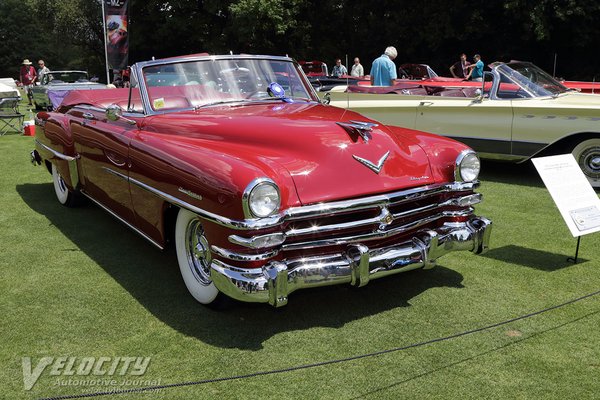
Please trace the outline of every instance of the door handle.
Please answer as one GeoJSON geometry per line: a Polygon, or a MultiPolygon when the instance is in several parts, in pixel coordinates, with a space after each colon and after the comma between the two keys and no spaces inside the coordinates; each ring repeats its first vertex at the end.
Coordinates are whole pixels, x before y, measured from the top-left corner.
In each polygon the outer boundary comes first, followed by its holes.
{"type": "Polygon", "coordinates": [[[83,118],[90,120],[93,120],[94,119],[94,115],[93,114],[88,112],[85,112],[82,114],[83,118]]]}
{"type": "Polygon", "coordinates": [[[433,102],[429,101],[421,101],[419,104],[419,106],[428,106],[434,104],[433,102]]]}

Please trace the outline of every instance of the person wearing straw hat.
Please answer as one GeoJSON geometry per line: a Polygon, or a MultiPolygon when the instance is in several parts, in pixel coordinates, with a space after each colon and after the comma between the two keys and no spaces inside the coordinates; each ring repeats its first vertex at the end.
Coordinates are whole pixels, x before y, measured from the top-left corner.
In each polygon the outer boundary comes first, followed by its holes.
{"type": "Polygon", "coordinates": [[[32,64],[28,59],[24,59],[21,66],[20,71],[20,80],[27,95],[29,101],[29,105],[33,105],[32,100],[33,96],[31,90],[37,77],[36,71],[32,64]]]}

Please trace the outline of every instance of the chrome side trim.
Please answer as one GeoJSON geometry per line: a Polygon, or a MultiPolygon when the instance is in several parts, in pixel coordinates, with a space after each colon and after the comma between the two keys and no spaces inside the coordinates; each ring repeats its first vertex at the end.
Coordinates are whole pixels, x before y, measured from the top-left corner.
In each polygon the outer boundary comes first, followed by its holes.
{"type": "Polygon", "coordinates": [[[48,146],[42,143],[37,139],[35,139],[35,144],[40,146],[51,153],[52,153],[54,157],[70,162],[74,161],[80,158],[80,156],[78,155],[74,157],[63,154],[54,150],[48,146]]]}
{"type": "Polygon", "coordinates": [[[98,206],[107,212],[119,221],[125,225],[145,239],[147,240],[159,249],[164,251],[164,247],[143,232],[125,220],[109,208],[98,201],[83,191],[80,192],[98,206]]]}
{"type": "Polygon", "coordinates": [[[78,190],[80,185],[80,181],[77,164],[77,160],[81,157],[78,155],[74,156],[74,157],[66,155],[56,151],[48,146],[42,143],[36,138],[35,141],[35,145],[40,147],[40,148],[49,152],[55,157],[62,160],[66,161],[68,165],[69,173],[70,178],[72,187],[76,190],[78,190]]]}

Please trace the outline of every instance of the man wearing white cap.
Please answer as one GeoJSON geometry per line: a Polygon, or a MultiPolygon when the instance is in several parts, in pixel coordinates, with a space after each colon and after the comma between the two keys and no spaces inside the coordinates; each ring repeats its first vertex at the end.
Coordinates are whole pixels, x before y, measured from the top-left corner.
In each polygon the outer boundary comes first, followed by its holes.
{"type": "Polygon", "coordinates": [[[33,105],[32,102],[33,95],[32,94],[31,89],[37,77],[36,71],[31,62],[27,59],[24,59],[20,71],[20,80],[27,95],[29,101],[29,105],[33,105]]]}
{"type": "Polygon", "coordinates": [[[371,78],[371,85],[376,86],[392,86],[397,76],[396,67],[393,61],[397,56],[397,51],[395,47],[391,46],[387,47],[383,55],[373,61],[370,74],[371,78]]]}

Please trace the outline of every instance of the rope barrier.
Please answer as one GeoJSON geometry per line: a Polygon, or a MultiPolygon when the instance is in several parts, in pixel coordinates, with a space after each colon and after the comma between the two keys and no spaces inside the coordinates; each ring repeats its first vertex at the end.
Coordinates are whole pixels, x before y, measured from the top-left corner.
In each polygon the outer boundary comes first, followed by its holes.
{"type": "Polygon", "coordinates": [[[121,394],[156,391],[164,389],[200,385],[234,380],[247,379],[260,376],[271,375],[336,364],[362,359],[405,350],[420,347],[431,344],[442,342],[488,330],[532,317],[567,306],[580,301],[596,296],[600,294],[600,290],[596,291],[568,301],[533,312],[496,323],[443,337],[433,339],[408,345],[349,357],[278,369],[231,376],[168,384],[97,392],[42,398],[38,400],[60,400],[84,398],[96,397],[121,394]]]}

